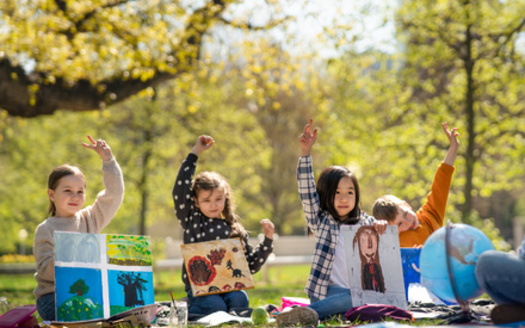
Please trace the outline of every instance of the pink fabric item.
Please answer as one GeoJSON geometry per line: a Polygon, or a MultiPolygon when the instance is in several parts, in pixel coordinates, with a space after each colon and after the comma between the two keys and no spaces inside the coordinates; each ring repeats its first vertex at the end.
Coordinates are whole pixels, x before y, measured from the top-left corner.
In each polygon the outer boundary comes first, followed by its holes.
{"type": "Polygon", "coordinates": [[[366,304],[362,306],[353,307],[346,312],[345,315],[346,318],[351,321],[360,320],[358,321],[377,322],[384,321],[387,317],[396,320],[406,320],[415,321],[412,315],[410,312],[394,306],[393,305],[379,304],[366,304]]]}
{"type": "Polygon", "coordinates": [[[294,297],[282,297],[282,306],[281,311],[288,307],[294,306],[295,305],[304,307],[310,305],[310,300],[306,298],[294,297]]]}

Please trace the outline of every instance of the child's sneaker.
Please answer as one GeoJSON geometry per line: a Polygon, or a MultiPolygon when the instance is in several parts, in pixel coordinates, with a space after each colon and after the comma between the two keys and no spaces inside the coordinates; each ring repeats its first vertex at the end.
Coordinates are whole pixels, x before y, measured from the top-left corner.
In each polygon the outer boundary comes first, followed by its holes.
{"type": "Polygon", "coordinates": [[[317,326],[319,318],[316,311],[308,307],[296,307],[288,311],[279,313],[275,318],[278,327],[288,327],[297,325],[306,326],[317,326]]]}
{"type": "Polygon", "coordinates": [[[491,318],[493,323],[498,324],[506,324],[516,322],[525,321],[525,305],[503,304],[499,304],[494,307],[491,312],[491,318]]]}

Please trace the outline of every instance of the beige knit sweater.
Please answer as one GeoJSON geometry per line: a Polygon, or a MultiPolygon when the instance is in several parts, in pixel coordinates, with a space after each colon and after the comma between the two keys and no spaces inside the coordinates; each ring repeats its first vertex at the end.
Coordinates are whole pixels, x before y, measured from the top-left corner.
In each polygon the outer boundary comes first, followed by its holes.
{"type": "Polygon", "coordinates": [[[83,233],[98,233],[109,223],[116,213],[123,200],[124,192],[124,185],[122,172],[116,160],[113,158],[104,162],[102,166],[104,190],[100,192],[92,205],[88,206],[76,213],[75,217],[50,217],[43,222],[36,228],[33,247],[33,250],[36,262],[36,269],[35,278],[37,281],[37,286],[33,292],[37,300],[42,296],[49,293],[55,292],[54,244],[54,231],[80,232],[83,233]]]}

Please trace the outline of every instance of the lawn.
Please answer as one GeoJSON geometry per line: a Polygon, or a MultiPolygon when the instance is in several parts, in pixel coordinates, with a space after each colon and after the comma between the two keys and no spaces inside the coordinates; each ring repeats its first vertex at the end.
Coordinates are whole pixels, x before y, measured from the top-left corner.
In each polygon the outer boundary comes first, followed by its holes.
{"type": "MultiPolygon", "coordinates": [[[[268,304],[273,304],[281,306],[281,296],[296,297],[306,297],[303,290],[309,273],[310,265],[295,265],[290,266],[269,267],[267,274],[263,271],[254,275],[255,288],[247,291],[250,301],[250,306],[254,308],[268,304]]],[[[0,275],[0,296],[6,297],[10,305],[17,305],[34,304],[33,290],[36,286],[36,282],[32,274],[20,274],[18,275],[0,275]]],[[[157,272],[154,275],[155,301],[166,301],[170,299],[169,291],[171,290],[175,299],[181,298],[185,296],[184,288],[181,279],[181,274],[180,270],[157,272]]],[[[434,320],[425,320],[409,324],[418,326],[429,325],[435,325],[439,323],[434,320]]],[[[333,320],[325,323],[325,326],[341,326],[340,320],[333,320]]],[[[231,327],[237,327],[240,325],[228,325],[231,327]]],[[[358,325],[358,322],[354,322],[353,325],[358,325]]],[[[275,328],[275,323],[270,326],[275,328]]]]}
{"type": "MultiPolygon", "coordinates": [[[[267,304],[281,305],[281,296],[300,297],[307,297],[303,290],[309,273],[309,265],[298,265],[296,266],[291,266],[269,267],[266,276],[262,271],[254,275],[255,289],[247,290],[250,300],[250,306],[254,308],[260,306],[267,304]]],[[[0,275],[0,297],[5,296],[10,304],[14,305],[35,304],[33,293],[36,283],[32,274],[7,275],[0,275]]],[[[155,301],[166,301],[170,299],[169,291],[171,290],[176,299],[181,298],[185,296],[184,287],[181,280],[181,274],[180,270],[157,272],[154,276],[155,301]]]]}

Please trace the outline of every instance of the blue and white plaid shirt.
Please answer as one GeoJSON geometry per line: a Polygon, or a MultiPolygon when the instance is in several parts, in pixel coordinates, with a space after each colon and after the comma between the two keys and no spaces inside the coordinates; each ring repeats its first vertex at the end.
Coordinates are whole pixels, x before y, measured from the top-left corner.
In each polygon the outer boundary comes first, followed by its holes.
{"type": "Polygon", "coordinates": [[[518,254],[520,257],[520,259],[525,260],[525,237],[523,237],[523,242],[522,240],[520,248],[518,248],[518,254]]]}
{"type": "MultiPolygon", "coordinates": [[[[334,261],[335,249],[338,241],[340,226],[339,221],[333,218],[331,214],[321,210],[319,197],[316,191],[313,170],[312,160],[311,156],[299,157],[297,172],[298,189],[301,199],[308,226],[317,238],[317,241],[310,273],[305,290],[309,297],[313,297],[319,300],[324,299],[327,294],[327,288],[329,284],[334,261]]],[[[360,219],[358,224],[369,225],[373,224],[376,219],[362,212],[360,219]]]]}

